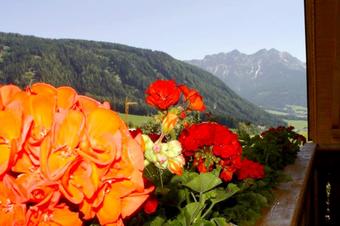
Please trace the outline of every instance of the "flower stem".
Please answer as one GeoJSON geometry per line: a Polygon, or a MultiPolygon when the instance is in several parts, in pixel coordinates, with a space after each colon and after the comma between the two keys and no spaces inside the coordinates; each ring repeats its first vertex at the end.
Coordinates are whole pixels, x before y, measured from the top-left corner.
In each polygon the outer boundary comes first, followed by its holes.
{"type": "Polygon", "coordinates": [[[207,210],[202,216],[201,218],[204,219],[204,216],[205,218],[207,214],[211,211],[215,204],[213,201],[207,210]]]}
{"type": "Polygon", "coordinates": [[[161,169],[158,170],[160,179],[161,187],[163,190],[163,182],[161,169]]]}
{"type": "Polygon", "coordinates": [[[196,203],[197,201],[195,195],[194,196],[193,192],[190,192],[190,193],[193,198],[196,203]]]}

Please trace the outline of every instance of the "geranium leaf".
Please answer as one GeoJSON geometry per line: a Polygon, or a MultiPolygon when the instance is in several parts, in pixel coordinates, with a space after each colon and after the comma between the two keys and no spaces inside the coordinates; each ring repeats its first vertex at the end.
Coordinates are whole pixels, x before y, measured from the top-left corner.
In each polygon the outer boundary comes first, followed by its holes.
{"type": "Polygon", "coordinates": [[[226,190],[227,190],[226,193],[227,195],[228,193],[228,197],[226,198],[229,198],[239,191],[240,191],[240,189],[236,184],[230,183],[229,183],[226,190]]]}
{"type": "Polygon", "coordinates": [[[225,218],[221,217],[215,217],[217,218],[212,218],[210,221],[215,223],[216,226],[230,226],[230,225],[226,220],[225,218]]]}
{"type": "Polygon", "coordinates": [[[199,174],[195,172],[192,172],[184,171],[182,175],[180,176],[176,176],[178,175],[174,176],[171,180],[171,183],[175,184],[177,186],[178,183],[183,184],[185,184],[198,176],[199,174]]]}
{"type": "Polygon", "coordinates": [[[159,216],[155,217],[151,222],[150,221],[148,225],[151,226],[157,226],[162,225],[165,221],[165,219],[163,217],[159,216]]]}
{"type": "Polygon", "coordinates": [[[229,198],[234,195],[234,194],[240,190],[235,184],[229,183],[226,189],[222,188],[217,188],[203,194],[203,196],[202,196],[204,201],[209,200],[213,203],[215,204],[219,202],[223,201],[229,198]]]}
{"type": "Polygon", "coordinates": [[[179,190],[177,194],[177,198],[178,208],[182,203],[183,202],[184,202],[186,198],[186,191],[184,190],[179,190]]]}
{"type": "MultiPolygon", "coordinates": [[[[182,226],[185,224],[180,220],[178,218],[179,218],[180,214],[177,218],[177,219],[174,220],[170,220],[166,222],[163,226],[182,226]]],[[[184,216],[182,216],[183,218],[184,219],[184,216]]],[[[182,221],[184,222],[185,222],[184,220],[182,221]]]]}
{"type": "Polygon", "coordinates": [[[194,226],[215,226],[217,225],[213,222],[202,219],[197,220],[194,224],[191,225],[194,226]]]}
{"type": "Polygon", "coordinates": [[[222,180],[218,177],[212,173],[203,173],[201,174],[184,184],[186,186],[194,191],[201,193],[203,193],[212,189],[222,183],[222,180]]]}
{"type": "Polygon", "coordinates": [[[183,214],[185,218],[185,225],[191,225],[191,224],[195,219],[200,217],[202,209],[204,208],[201,203],[197,202],[193,202],[188,204],[183,208],[181,214],[179,215],[183,214]]]}

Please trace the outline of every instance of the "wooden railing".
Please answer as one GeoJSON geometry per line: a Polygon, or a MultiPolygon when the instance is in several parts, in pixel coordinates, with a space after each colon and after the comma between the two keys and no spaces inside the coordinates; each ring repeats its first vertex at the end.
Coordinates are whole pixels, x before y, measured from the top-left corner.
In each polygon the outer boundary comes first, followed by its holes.
{"type": "Polygon", "coordinates": [[[290,165],[285,168],[285,173],[291,176],[291,180],[289,182],[283,183],[274,191],[275,195],[275,199],[271,207],[265,210],[263,216],[259,221],[257,225],[260,226],[312,226],[317,225],[317,213],[315,212],[314,203],[315,202],[314,195],[316,191],[314,180],[314,159],[316,148],[316,144],[308,143],[302,147],[294,164],[290,165]]]}

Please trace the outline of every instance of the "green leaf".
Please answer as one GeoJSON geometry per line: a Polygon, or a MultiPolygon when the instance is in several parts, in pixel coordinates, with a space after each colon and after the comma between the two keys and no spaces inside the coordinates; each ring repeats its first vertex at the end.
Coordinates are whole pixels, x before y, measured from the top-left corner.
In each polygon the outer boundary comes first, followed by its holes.
{"type": "Polygon", "coordinates": [[[160,216],[156,216],[158,217],[155,217],[152,221],[145,225],[146,226],[158,226],[162,225],[165,221],[166,220],[162,217],[160,216]]]}
{"type": "Polygon", "coordinates": [[[202,173],[188,182],[184,184],[186,186],[192,190],[201,193],[203,193],[212,189],[222,183],[221,179],[212,173],[202,173]]]}
{"type": "Polygon", "coordinates": [[[215,226],[217,225],[213,222],[202,219],[197,220],[194,224],[191,225],[194,226],[215,226]]]}
{"type": "Polygon", "coordinates": [[[182,203],[186,200],[186,191],[184,190],[179,190],[177,193],[177,204],[178,202],[177,206],[180,207],[182,203]]]}
{"type": "Polygon", "coordinates": [[[204,209],[204,205],[203,207],[202,204],[198,202],[193,202],[188,204],[182,209],[182,213],[179,215],[183,214],[185,218],[185,225],[191,225],[192,222],[194,222],[194,220],[200,217],[202,209],[204,209]]]}
{"type": "Polygon", "coordinates": [[[182,175],[180,176],[177,175],[175,176],[171,179],[171,183],[176,185],[177,187],[178,183],[183,184],[185,184],[198,176],[199,176],[199,174],[195,172],[184,171],[182,175]]]}
{"type": "Polygon", "coordinates": [[[235,184],[229,183],[226,189],[222,188],[217,188],[212,190],[208,192],[203,194],[203,196],[202,196],[204,201],[209,200],[213,203],[215,204],[219,202],[223,201],[229,198],[239,191],[240,189],[235,184]]]}
{"type": "Polygon", "coordinates": [[[226,221],[226,219],[222,217],[215,217],[217,218],[212,218],[210,221],[215,223],[216,226],[227,226],[231,225],[226,221]]]}
{"type": "Polygon", "coordinates": [[[230,196],[228,198],[230,197],[239,191],[240,191],[239,187],[235,184],[231,183],[229,183],[227,187],[227,192],[230,196]]]}
{"type": "Polygon", "coordinates": [[[173,220],[171,220],[167,221],[164,225],[163,223],[163,226],[184,226],[182,222],[181,224],[181,221],[177,219],[173,220]]]}

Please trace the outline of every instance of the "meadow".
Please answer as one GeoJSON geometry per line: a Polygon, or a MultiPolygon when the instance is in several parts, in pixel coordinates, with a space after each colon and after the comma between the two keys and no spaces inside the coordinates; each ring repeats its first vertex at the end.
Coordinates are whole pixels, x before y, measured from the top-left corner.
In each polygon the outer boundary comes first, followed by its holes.
{"type": "Polygon", "coordinates": [[[119,115],[130,128],[132,127],[135,128],[140,127],[145,123],[152,119],[152,117],[151,116],[147,116],[137,115],[129,114],[119,113],[119,115]]]}

